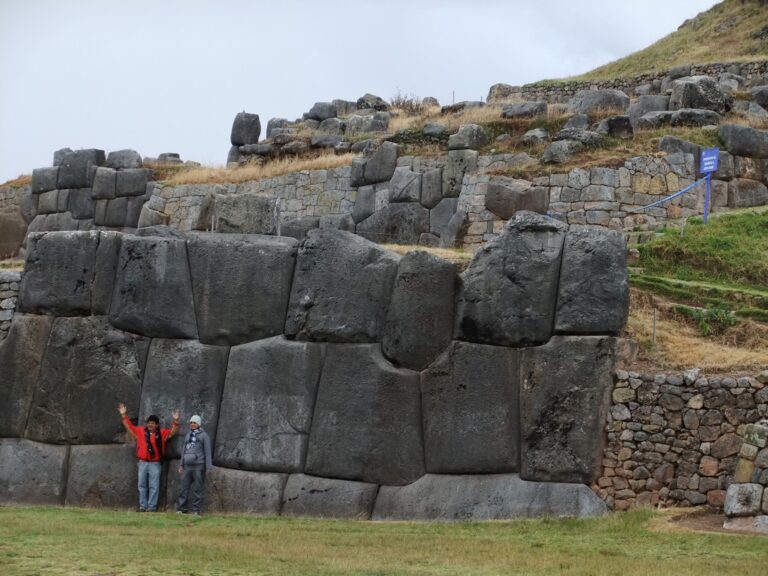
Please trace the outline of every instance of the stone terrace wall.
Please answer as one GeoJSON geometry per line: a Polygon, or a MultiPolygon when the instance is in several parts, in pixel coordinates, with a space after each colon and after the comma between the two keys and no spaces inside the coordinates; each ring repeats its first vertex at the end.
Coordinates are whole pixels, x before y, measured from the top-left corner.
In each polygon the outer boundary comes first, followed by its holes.
{"type": "MultiPolygon", "coordinates": [[[[135,235],[106,231],[37,233],[30,235],[18,310],[0,352],[0,502],[65,503],[76,505],[131,506],[135,498],[135,461],[125,439],[115,406],[122,401],[142,422],[151,412],[166,416],[177,406],[185,416],[200,413],[214,443],[214,469],[208,484],[209,510],[378,518],[467,519],[540,515],[595,515],[606,509],[589,487],[598,474],[617,347],[628,309],[624,240],[618,232],[566,225],[540,215],[520,212],[497,240],[478,253],[459,281],[454,265],[419,251],[400,257],[359,236],[338,230],[313,230],[304,241],[262,236],[194,233],[181,237],[153,236],[152,228],[135,235]],[[506,274],[510,265],[521,273],[513,283],[506,274]]],[[[179,438],[165,452],[171,458],[179,458],[179,438]]]]}
{"type": "Polygon", "coordinates": [[[31,196],[30,186],[0,186],[0,260],[17,254],[27,232],[28,222],[31,218],[28,212],[28,200],[31,196]]]}
{"type": "MultiPolygon", "coordinates": [[[[498,100],[522,100],[529,101],[544,100],[551,103],[567,103],[579,90],[592,89],[616,89],[621,90],[628,94],[636,93],[637,87],[656,84],[655,89],[651,87],[651,92],[659,93],[662,79],[669,76],[669,71],[652,74],[645,74],[630,78],[624,78],[588,81],[569,81],[550,84],[542,83],[537,83],[516,87],[510,86],[499,93],[499,97],[493,98],[493,87],[488,101],[498,100]]],[[[736,64],[730,63],[717,63],[691,66],[690,73],[685,75],[705,75],[717,77],[724,73],[736,73],[750,80],[754,78],[768,74],[768,61],[761,61],[736,64]]]]}
{"type": "Polygon", "coordinates": [[[0,342],[5,339],[10,328],[13,315],[16,307],[21,278],[21,273],[13,271],[6,271],[0,270],[0,342]]]}
{"type": "Polygon", "coordinates": [[[619,370],[612,396],[613,401],[606,427],[608,443],[604,453],[602,476],[594,488],[612,509],[621,510],[640,505],[689,506],[706,504],[718,508],[723,508],[726,492],[730,483],[749,481],[736,477],[740,451],[746,426],[768,416],[768,373],[757,378],[720,376],[706,377],[694,370],[680,374],[643,374],[619,370]]]}

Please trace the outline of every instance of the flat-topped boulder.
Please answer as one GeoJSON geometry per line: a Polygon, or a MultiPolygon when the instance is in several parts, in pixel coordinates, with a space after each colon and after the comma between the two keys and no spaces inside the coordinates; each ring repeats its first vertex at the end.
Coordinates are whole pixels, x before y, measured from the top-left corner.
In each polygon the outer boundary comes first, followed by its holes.
{"type": "Polygon", "coordinates": [[[623,112],[627,110],[630,104],[630,100],[626,93],[616,89],[602,89],[600,90],[579,90],[569,102],[568,106],[571,112],[576,113],[587,114],[600,111],[616,111],[623,112]]]}

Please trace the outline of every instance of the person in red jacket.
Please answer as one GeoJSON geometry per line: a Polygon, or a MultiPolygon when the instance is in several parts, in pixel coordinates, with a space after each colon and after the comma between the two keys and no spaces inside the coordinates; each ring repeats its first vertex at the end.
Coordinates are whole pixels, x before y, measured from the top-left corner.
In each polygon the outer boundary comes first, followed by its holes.
{"type": "Polygon", "coordinates": [[[134,426],[128,418],[126,406],[121,402],[118,407],[124,427],[136,439],[136,455],[139,461],[138,474],[139,512],[156,512],[160,488],[160,482],[162,467],[162,457],[167,441],[179,431],[179,418],[180,414],[178,409],[172,412],[173,423],[171,428],[160,428],[158,416],[152,415],[148,417],[145,426],[134,426]]]}

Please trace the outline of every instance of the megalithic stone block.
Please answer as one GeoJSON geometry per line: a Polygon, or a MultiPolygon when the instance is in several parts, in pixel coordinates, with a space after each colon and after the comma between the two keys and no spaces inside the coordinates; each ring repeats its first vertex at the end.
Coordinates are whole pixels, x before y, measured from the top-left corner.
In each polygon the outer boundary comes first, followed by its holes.
{"type": "Polygon", "coordinates": [[[589,336],[555,336],[546,345],[522,350],[520,400],[521,430],[521,475],[522,479],[550,482],[577,482],[589,484],[599,475],[604,441],[604,428],[609,408],[615,352],[615,340],[609,337],[589,336]]]}
{"type": "Polygon", "coordinates": [[[93,444],[121,442],[123,429],[116,409],[118,403],[125,402],[131,414],[136,414],[141,392],[141,378],[148,343],[145,339],[113,329],[104,317],[91,317],[55,318],[40,371],[39,382],[33,399],[25,434],[27,438],[50,443],[93,444]]]}
{"type": "Polygon", "coordinates": [[[293,474],[289,476],[284,490],[281,515],[356,519],[361,520],[370,518],[379,487],[375,484],[343,480],[313,477],[302,474],[293,474]]]}
{"type": "Polygon", "coordinates": [[[254,114],[243,112],[237,114],[233,122],[230,139],[232,145],[239,146],[258,143],[261,130],[260,118],[258,114],[254,114]]]}
{"type": "Polygon", "coordinates": [[[553,331],[562,252],[567,226],[553,219],[535,213],[522,211],[507,223],[501,235],[477,252],[462,277],[463,283],[458,300],[456,333],[459,339],[475,342],[507,346],[537,345],[548,341],[553,331]]]}
{"type": "Polygon", "coordinates": [[[548,516],[553,517],[599,517],[608,513],[605,504],[588,486],[548,482],[525,482],[517,474],[473,475],[435,475],[429,474],[410,485],[401,487],[381,486],[373,513],[373,520],[427,520],[450,521],[486,520],[548,516]]]}
{"type": "Polygon", "coordinates": [[[62,503],[64,490],[68,447],[40,443],[18,438],[0,439],[0,504],[17,504],[54,505],[62,503]]]}
{"type": "Polygon", "coordinates": [[[48,167],[33,169],[31,189],[33,194],[39,194],[43,192],[54,190],[57,188],[57,180],[59,168],[57,165],[53,167],[48,167]]]}
{"type": "Polygon", "coordinates": [[[287,341],[281,336],[233,347],[230,353],[216,439],[215,460],[217,465],[233,468],[278,472],[303,471],[317,388],[324,356],[324,345],[287,341]]]}
{"type": "Polygon", "coordinates": [[[417,373],[395,368],[382,356],[378,345],[329,345],[319,387],[309,442],[305,472],[312,475],[362,481],[371,483],[401,485],[413,482],[424,473],[419,384],[417,373]]]}
{"type": "Polygon", "coordinates": [[[146,336],[165,338],[183,338],[196,339],[198,333],[194,310],[192,289],[187,257],[186,244],[183,240],[157,237],[138,237],[126,235],[122,239],[110,317],[110,321],[115,327],[146,336]]]}
{"type": "Polygon", "coordinates": [[[179,340],[154,338],[149,348],[142,389],[139,416],[140,422],[144,422],[150,414],[159,415],[163,427],[170,427],[171,414],[174,409],[179,409],[182,415],[182,424],[180,434],[166,445],[167,457],[180,457],[184,434],[188,431],[188,419],[195,413],[203,418],[202,426],[215,443],[219,408],[227,365],[229,349],[225,347],[205,345],[193,340],[179,340]]]}
{"type": "Polygon", "coordinates": [[[620,334],[626,323],[629,306],[629,284],[626,265],[626,240],[620,231],[582,226],[570,226],[566,237],[560,276],[555,329],[559,333],[582,334],[620,334]]]}
{"type": "Polygon", "coordinates": [[[285,327],[285,334],[301,340],[344,342],[368,342],[380,340],[383,330],[392,289],[400,257],[356,235],[340,230],[320,229],[310,231],[299,251],[285,327]]]}
{"type": "Polygon", "coordinates": [[[472,344],[457,341],[421,375],[422,400],[426,469],[430,473],[488,473],[513,472],[519,470],[519,385],[520,379],[519,350],[501,347],[472,344]]]}
{"type": "Polygon", "coordinates": [[[294,239],[252,235],[208,234],[195,234],[190,237],[188,244],[189,258],[199,335],[201,342],[224,345],[234,345],[282,334],[284,326],[296,259],[297,243],[294,239]]]}
{"type": "Polygon", "coordinates": [[[105,165],[106,161],[105,151],[96,149],[84,149],[75,151],[65,154],[62,158],[57,177],[57,188],[61,189],[82,188],[91,187],[97,167],[105,165]]]}
{"type": "Polygon", "coordinates": [[[29,236],[25,272],[21,285],[20,306],[22,311],[41,313],[51,313],[64,316],[68,315],[89,314],[91,310],[91,289],[95,274],[96,257],[99,241],[99,231],[89,232],[60,232],[34,233],[29,236]]]}
{"type": "MultiPolygon", "coordinates": [[[[280,511],[281,498],[288,474],[259,473],[215,467],[206,476],[204,496],[203,513],[237,512],[241,514],[278,515],[280,511]]],[[[178,499],[181,475],[169,473],[167,485],[167,501],[169,511],[178,499]]],[[[178,460],[169,461],[169,470],[178,470],[178,460]]]]}
{"type": "Polygon", "coordinates": [[[136,485],[137,463],[134,444],[131,442],[124,445],[105,445],[71,446],[70,451],[65,499],[65,505],[116,508],[131,508],[137,505],[136,485]]]}
{"type": "Polygon", "coordinates": [[[0,347],[0,437],[23,437],[28,415],[38,378],[40,366],[49,336],[53,318],[49,316],[28,315],[19,313],[14,316],[8,335],[0,347]]]}
{"type": "Polygon", "coordinates": [[[386,356],[398,365],[415,370],[421,370],[431,363],[448,345],[452,339],[455,289],[458,280],[455,265],[422,251],[414,251],[405,255],[400,261],[388,313],[383,340],[383,350],[386,356]]]}

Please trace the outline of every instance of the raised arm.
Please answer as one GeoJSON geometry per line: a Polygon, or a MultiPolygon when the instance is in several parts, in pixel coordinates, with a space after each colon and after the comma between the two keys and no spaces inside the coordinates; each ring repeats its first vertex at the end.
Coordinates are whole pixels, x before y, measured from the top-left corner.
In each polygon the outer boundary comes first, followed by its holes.
{"type": "Polygon", "coordinates": [[[120,414],[122,423],[126,430],[136,439],[137,435],[135,428],[130,421],[127,415],[127,409],[124,403],[118,403],[118,411],[120,414]]]}
{"type": "Polygon", "coordinates": [[[178,432],[180,427],[179,424],[180,413],[179,409],[175,409],[172,413],[172,424],[170,433],[168,437],[169,439],[175,436],[178,432]]]}

